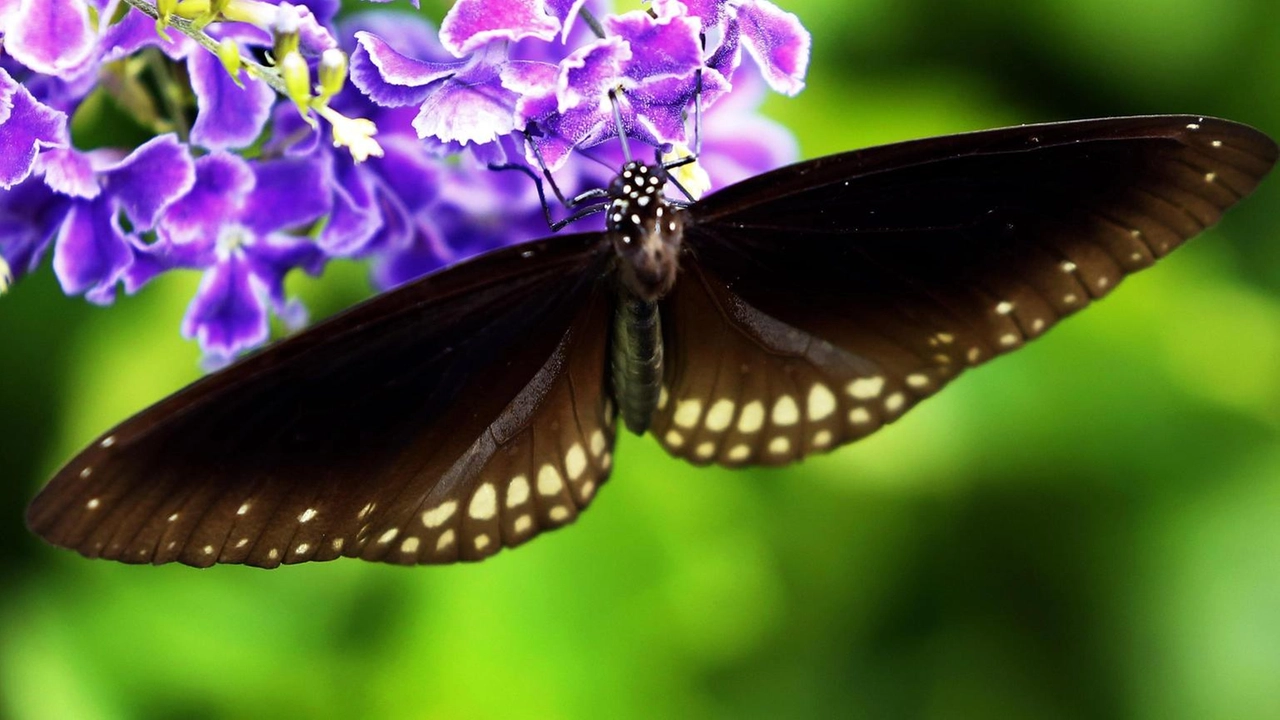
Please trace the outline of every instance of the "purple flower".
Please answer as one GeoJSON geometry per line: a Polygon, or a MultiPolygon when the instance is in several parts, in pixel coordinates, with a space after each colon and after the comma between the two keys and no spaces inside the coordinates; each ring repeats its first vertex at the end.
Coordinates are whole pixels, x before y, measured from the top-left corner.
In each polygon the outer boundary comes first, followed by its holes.
{"type": "Polygon", "coordinates": [[[56,236],[53,265],[66,294],[84,294],[92,303],[107,304],[114,300],[116,285],[133,262],[137,234],[151,229],[163,208],[190,189],[194,181],[192,162],[186,148],[172,135],[164,135],[147,142],[121,160],[111,151],[83,153],[68,149],[47,152],[42,158],[46,182],[50,188],[67,196],[65,212],[56,236]],[[131,223],[128,231],[120,223],[121,213],[131,223]]]}
{"type": "Polygon", "coordinates": [[[295,328],[306,318],[300,304],[285,300],[283,285],[284,275],[296,266],[318,274],[325,258],[311,238],[291,233],[307,227],[329,212],[328,174],[320,163],[308,158],[291,158],[251,163],[230,153],[216,152],[196,160],[196,182],[191,191],[168,207],[158,223],[159,242],[143,250],[144,257],[130,274],[129,286],[135,288],[163,270],[180,267],[203,269],[201,283],[182,323],[183,336],[197,339],[205,355],[217,362],[225,362],[240,352],[265,342],[269,335],[268,312],[273,312],[295,328]]]}

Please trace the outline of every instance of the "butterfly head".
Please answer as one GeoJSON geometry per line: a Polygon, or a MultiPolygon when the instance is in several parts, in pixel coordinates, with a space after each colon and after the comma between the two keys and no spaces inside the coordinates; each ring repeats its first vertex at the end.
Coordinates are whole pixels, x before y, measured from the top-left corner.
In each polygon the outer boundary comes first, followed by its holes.
{"type": "Polygon", "coordinates": [[[666,294],[674,284],[678,268],[678,259],[682,238],[682,214],[667,201],[663,193],[667,175],[661,166],[632,161],[626,164],[610,186],[609,193],[611,200],[607,214],[607,230],[619,258],[622,282],[635,294],[647,300],[655,300],[666,294]]]}

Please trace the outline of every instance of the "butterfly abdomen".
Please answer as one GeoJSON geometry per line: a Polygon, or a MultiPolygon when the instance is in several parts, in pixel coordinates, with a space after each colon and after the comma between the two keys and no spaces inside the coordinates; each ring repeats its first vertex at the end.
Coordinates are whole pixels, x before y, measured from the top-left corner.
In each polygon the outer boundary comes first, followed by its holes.
{"type": "Polygon", "coordinates": [[[611,355],[611,376],[613,380],[613,391],[627,428],[637,434],[643,434],[648,428],[658,404],[663,371],[663,350],[661,324],[658,303],[636,297],[625,288],[621,288],[613,323],[611,355]]]}

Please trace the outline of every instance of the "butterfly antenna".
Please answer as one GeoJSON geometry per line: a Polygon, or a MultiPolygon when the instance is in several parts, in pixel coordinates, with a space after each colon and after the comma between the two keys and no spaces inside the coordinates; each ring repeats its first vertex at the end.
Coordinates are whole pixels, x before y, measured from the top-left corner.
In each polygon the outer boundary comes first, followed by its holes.
{"type": "Polygon", "coordinates": [[[621,147],[625,162],[630,163],[632,160],[632,156],[629,150],[626,134],[616,90],[611,89],[608,94],[616,126],[621,147]]]}
{"type": "MultiPolygon", "coordinates": [[[[693,159],[700,157],[701,151],[702,127],[702,101],[703,79],[702,67],[699,67],[696,72],[695,79],[694,110],[694,134],[693,159]]],[[[705,46],[705,34],[701,39],[705,46]]]]}

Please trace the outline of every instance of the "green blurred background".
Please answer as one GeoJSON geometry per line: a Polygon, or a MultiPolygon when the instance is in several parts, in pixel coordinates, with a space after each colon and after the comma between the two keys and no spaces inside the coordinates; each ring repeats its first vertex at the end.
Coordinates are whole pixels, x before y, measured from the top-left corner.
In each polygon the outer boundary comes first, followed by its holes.
{"type": "MultiPolygon", "coordinates": [[[[1280,179],[1274,178],[1221,225],[1025,351],[977,370],[882,433],[854,446],[782,471],[697,470],[667,458],[652,440],[625,437],[609,487],[577,525],[479,565],[407,570],[348,561],[282,569],[134,567],[91,561],[45,546],[23,530],[21,509],[54,469],[99,431],[196,377],[196,349],[176,334],[196,277],[171,277],[106,311],[61,295],[48,268],[16,286],[0,305],[0,715],[16,718],[464,717],[842,716],[924,718],[1280,718],[1280,179]]],[[[781,0],[815,35],[808,89],[795,99],[772,98],[766,110],[796,130],[806,157],[893,140],[1027,122],[1153,112],[1204,113],[1238,119],[1280,136],[1280,4],[1272,0],[781,0]]],[[[360,268],[335,266],[323,280],[296,283],[320,315],[367,294],[360,268]]]]}

